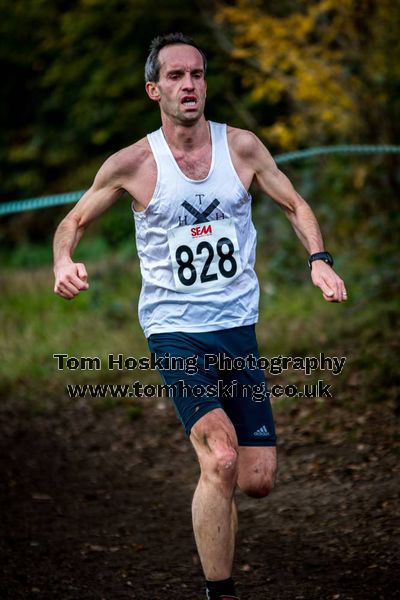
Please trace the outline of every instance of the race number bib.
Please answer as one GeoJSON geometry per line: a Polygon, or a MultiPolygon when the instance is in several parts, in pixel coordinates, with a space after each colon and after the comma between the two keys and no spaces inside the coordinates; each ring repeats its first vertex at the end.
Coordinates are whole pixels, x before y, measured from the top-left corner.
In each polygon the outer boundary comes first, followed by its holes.
{"type": "Polygon", "coordinates": [[[174,278],[177,291],[186,293],[198,290],[214,287],[223,288],[241,274],[242,269],[236,232],[233,220],[229,218],[204,223],[173,228],[167,231],[174,278]]]}

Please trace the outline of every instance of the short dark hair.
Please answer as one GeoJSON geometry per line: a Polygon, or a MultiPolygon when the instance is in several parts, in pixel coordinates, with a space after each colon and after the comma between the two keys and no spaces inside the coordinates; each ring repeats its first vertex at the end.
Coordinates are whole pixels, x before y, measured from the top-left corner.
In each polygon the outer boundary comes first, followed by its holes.
{"type": "Polygon", "coordinates": [[[159,80],[160,64],[158,58],[159,53],[162,48],[169,45],[184,44],[192,46],[198,50],[202,55],[205,74],[207,70],[207,60],[205,55],[201,48],[189,37],[181,33],[172,33],[161,36],[158,36],[152,40],[150,47],[150,51],[145,64],[145,82],[152,81],[156,82],[159,80]]]}

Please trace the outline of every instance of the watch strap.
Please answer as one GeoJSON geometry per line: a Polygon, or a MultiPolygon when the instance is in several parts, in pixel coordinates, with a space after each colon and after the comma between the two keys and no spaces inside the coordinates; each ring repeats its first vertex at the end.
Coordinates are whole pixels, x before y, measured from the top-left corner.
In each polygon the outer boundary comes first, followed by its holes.
{"type": "Polygon", "coordinates": [[[334,261],[332,256],[329,252],[325,251],[321,251],[323,252],[319,252],[311,254],[308,259],[308,264],[311,270],[312,266],[312,263],[317,260],[323,260],[323,261],[333,267],[334,261]]]}

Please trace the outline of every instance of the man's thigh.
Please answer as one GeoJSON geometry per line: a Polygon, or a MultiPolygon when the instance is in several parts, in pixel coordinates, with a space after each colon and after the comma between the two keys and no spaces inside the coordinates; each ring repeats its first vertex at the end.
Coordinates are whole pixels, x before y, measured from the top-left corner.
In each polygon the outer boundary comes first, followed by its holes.
{"type": "Polygon", "coordinates": [[[168,357],[171,368],[159,368],[160,375],[164,383],[169,386],[176,386],[171,392],[170,396],[174,403],[176,411],[185,429],[185,433],[189,436],[194,425],[208,413],[218,408],[222,410],[222,404],[217,395],[213,395],[213,387],[217,393],[218,375],[215,368],[206,368],[204,358],[205,354],[212,352],[212,337],[207,333],[198,333],[194,334],[182,332],[173,332],[169,333],[152,334],[148,339],[149,348],[155,355],[157,359],[168,357]],[[193,370],[187,371],[190,360],[193,370]],[[175,358],[176,364],[172,364],[175,358]]]}
{"type": "Polygon", "coordinates": [[[245,361],[245,367],[234,370],[222,372],[221,375],[228,386],[234,386],[233,391],[229,398],[223,398],[223,407],[234,426],[238,437],[239,446],[272,447],[276,446],[276,433],[266,378],[264,372],[257,364],[259,353],[254,326],[245,326],[225,331],[222,339],[224,355],[234,359],[239,357],[245,361]],[[249,361],[250,356],[253,362],[249,361]]]}

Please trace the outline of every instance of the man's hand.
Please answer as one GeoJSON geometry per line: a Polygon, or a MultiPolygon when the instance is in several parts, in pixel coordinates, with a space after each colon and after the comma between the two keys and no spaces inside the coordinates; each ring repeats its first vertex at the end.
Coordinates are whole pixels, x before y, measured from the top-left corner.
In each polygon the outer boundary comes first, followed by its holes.
{"type": "Polygon", "coordinates": [[[311,276],[313,282],[315,286],[319,287],[322,291],[324,299],[330,302],[341,302],[347,300],[347,292],[343,281],[328,264],[321,260],[317,260],[312,263],[311,276]]]}
{"type": "Polygon", "coordinates": [[[72,299],[82,291],[88,290],[89,285],[87,282],[87,272],[84,263],[75,263],[70,261],[57,266],[54,268],[55,282],[54,292],[63,298],[70,300],[72,299]]]}

